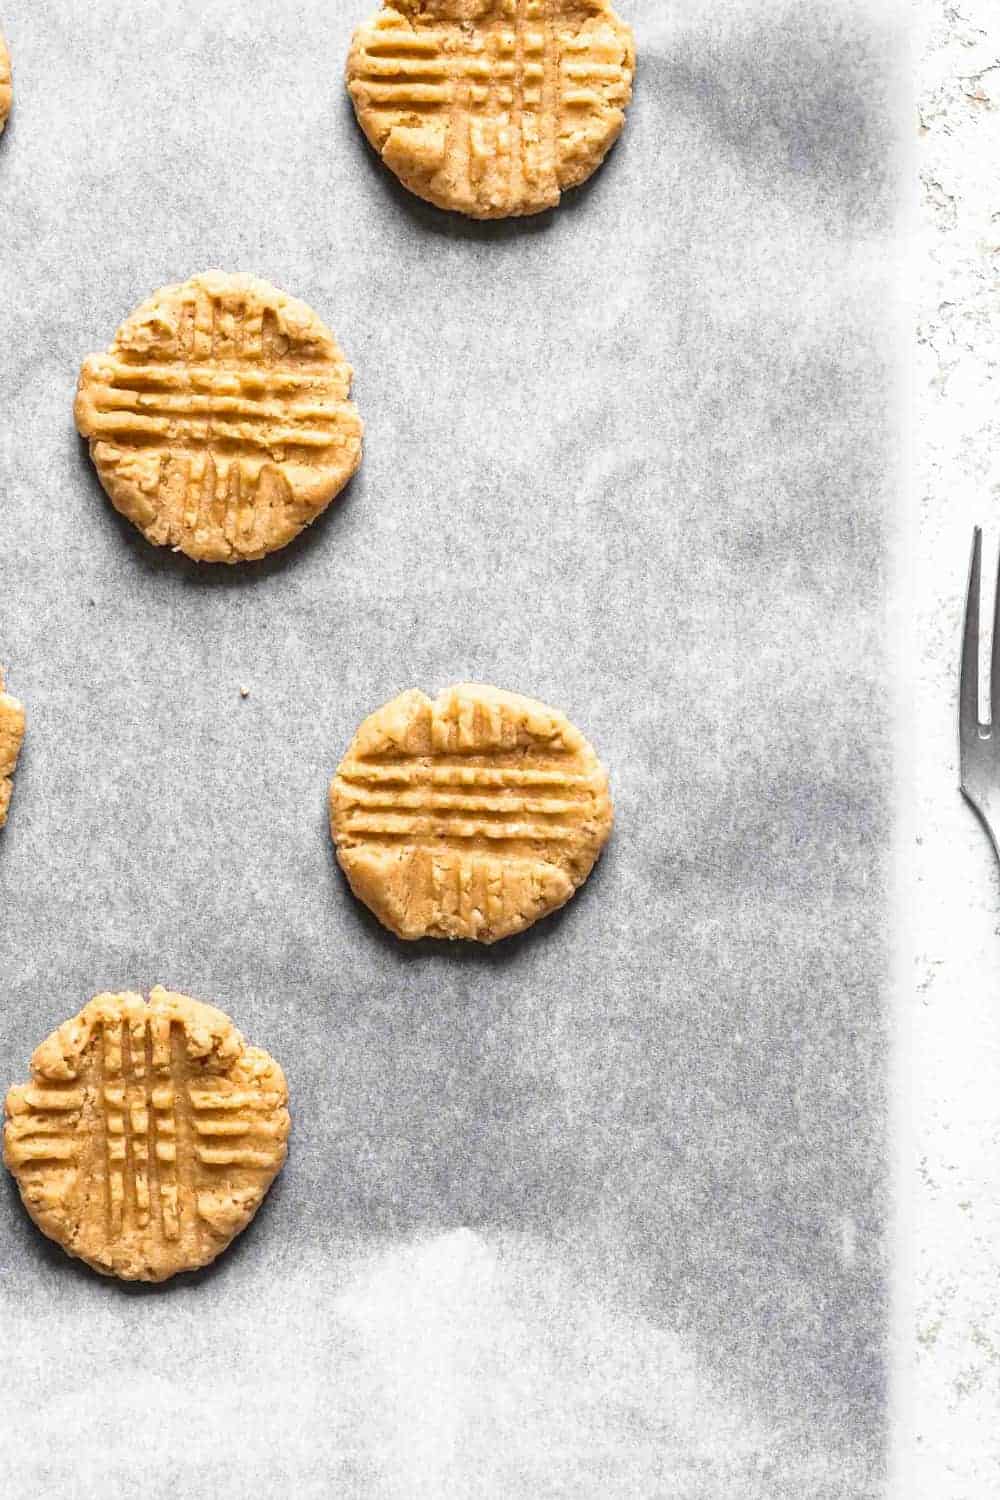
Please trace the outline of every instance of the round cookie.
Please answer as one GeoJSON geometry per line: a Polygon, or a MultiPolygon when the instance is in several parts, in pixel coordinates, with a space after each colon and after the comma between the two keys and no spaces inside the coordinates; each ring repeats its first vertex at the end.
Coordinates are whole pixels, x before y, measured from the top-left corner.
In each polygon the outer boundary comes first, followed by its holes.
{"type": "Polygon", "coordinates": [[[491,943],[521,931],[567,902],[588,877],[611,831],[613,817],[606,772],[586,739],[557,711],[531,699],[484,685],[464,684],[443,691],[434,702],[418,690],[408,691],[376,711],[361,724],[332,782],[329,795],[331,829],[339,860],[353,891],[387,927],[403,939],[459,938],[491,943]]]}
{"type": "Polygon", "coordinates": [[[103,486],[115,506],[155,544],[169,546],[197,560],[232,563],[259,558],[286,545],[325,509],[357,470],[361,459],[363,425],[349,397],[352,371],[330,332],[309,307],[256,278],[213,271],[157,292],[121,325],[108,352],[89,356],[82,366],[75,406],[76,426],[86,439],[103,486]]]}
{"type": "Polygon", "coordinates": [[[6,824],[13,786],[13,778],[25,732],[25,713],[21,702],[4,692],[4,677],[0,670],[0,829],[6,824]]]}
{"type": "Polygon", "coordinates": [[[11,109],[12,101],[12,80],[9,51],[2,33],[0,33],[0,134],[2,134],[11,109]]]}
{"type": "Polygon", "coordinates": [[[28,1213],[46,1235],[99,1272],[131,1280],[160,1281],[211,1262],[251,1220],[286,1157],[289,1120],[285,1078],[279,1065],[263,1051],[248,1046],[227,1016],[207,1005],[157,987],[146,1002],[140,994],[100,994],[38,1046],[31,1060],[31,1083],[11,1087],[6,1099],[3,1160],[15,1178],[28,1213]]]}
{"type": "Polygon", "coordinates": [[[386,164],[410,191],[440,207],[484,219],[537,213],[558,205],[562,191],[582,183],[597,169],[623,128],[635,69],[633,33],[605,0],[384,0],[383,8],[355,31],[347,63],[347,84],[361,128],[386,164]]]}

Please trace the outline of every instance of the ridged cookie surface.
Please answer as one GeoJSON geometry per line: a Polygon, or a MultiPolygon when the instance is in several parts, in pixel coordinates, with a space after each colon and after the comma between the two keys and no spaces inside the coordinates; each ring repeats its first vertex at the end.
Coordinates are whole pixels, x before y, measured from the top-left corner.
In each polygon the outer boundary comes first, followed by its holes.
{"type": "Polygon", "coordinates": [[[156,293],[123,323],[107,353],[91,355],[82,366],[75,408],[76,423],[90,448],[100,479],[113,504],[154,543],[171,547],[199,560],[232,563],[257,558],[285,546],[326,508],[355,472],[361,460],[362,422],[348,397],[353,373],[330,332],[307,306],[255,277],[210,272],[156,293]]]}
{"type": "Polygon", "coordinates": [[[6,1100],[3,1161],[15,1177],[28,1213],[46,1235],[99,1271],[125,1279],[157,1281],[211,1262],[250,1221],[285,1159],[289,1122],[286,1082],[280,1066],[264,1051],[248,1046],[229,1018],[214,1008],[157,987],[146,1002],[140,994],[101,994],[45,1040],[32,1056],[30,1084],[11,1087],[6,1100]]]}
{"type": "Polygon", "coordinates": [[[4,692],[4,677],[0,671],[0,829],[6,824],[13,788],[13,778],[25,732],[25,713],[21,702],[4,692]]]}
{"type": "Polygon", "coordinates": [[[489,686],[469,684],[446,689],[434,702],[418,690],[406,692],[377,711],[362,723],[330,787],[331,830],[341,865],[355,894],[399,937],[468,938],[488,944],[520,931],[565,903],[588,876],[612,829],[612,812],[607,775],[591,746],[561,713],[533,700],[489,686]]]}
{"type": "Polygon", "coordinates": [[[412,192],[437,205],[480,219],[537,213],[557,205],[562,190],[580,184],[594,172],[622,130],[636,66],[632,32],[605,0],[385,0],[382,10],[355,32],[347,65],[348,87],[360,124],[385,163],[412,192]]]}
{"type": "Polygon", "coordinates": [[[9,115],[12,103],[12,79],[9,52],[3,34],[0,32],[0,135],[2,133],[9,115]]]}

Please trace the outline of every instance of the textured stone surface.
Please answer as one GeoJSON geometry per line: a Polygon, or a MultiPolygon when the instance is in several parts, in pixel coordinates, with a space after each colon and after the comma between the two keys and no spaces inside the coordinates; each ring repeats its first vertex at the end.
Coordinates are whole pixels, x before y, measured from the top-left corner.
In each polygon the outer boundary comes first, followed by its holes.
{"type": "Polygon", "coordinates": [[[907,1493],[925,1500],[986,1500],[1000,1492],[1000,1307],[996,1292],[1000,1228],[1000,883],[990,842],[958,791],[957,680],[961,623],[973,524],[983,524],[991,559],[1000,540],[1000,178],[1000,14],[993,0],[923,0],[914,10],[920,21],[918,155],[921,190],[917,292],[919,325],[915,383],[917,421],[915,451],[919,526],[911,560],[918,624],[913,681],[917,737],[912,762],[917,794],[907,862],[916,971],[909,1017],[914,1075],[914,1253],[905,1257],[901,1274],[915,1281],[906,1356],[915,1360],[915,1418],[907,1493]]]}

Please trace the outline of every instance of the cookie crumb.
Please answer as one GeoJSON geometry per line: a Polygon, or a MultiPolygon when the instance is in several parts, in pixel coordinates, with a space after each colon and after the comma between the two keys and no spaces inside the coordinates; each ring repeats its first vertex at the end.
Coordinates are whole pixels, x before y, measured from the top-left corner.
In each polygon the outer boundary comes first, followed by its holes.
{"type": "Polygon", "coordinates": [[[245,699],[249,696],[250,692],[250,687],[243,685],[241,685],[239,690],[241,698],[245,699]]]}

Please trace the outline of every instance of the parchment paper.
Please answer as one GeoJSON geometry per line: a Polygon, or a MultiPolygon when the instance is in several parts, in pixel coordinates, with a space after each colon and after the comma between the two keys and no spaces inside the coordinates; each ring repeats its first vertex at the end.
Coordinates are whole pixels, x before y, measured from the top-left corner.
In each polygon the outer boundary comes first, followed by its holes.
{"type": "Polygon", "coordinates": [[[372,0],[177,0],[171,5],[4,0],[17,100],[0,152],[0,654],[30,720],[9,826],[0,839],[0,1049],[4,1085],[24,1077],[33,1045],[98,990],[165,983],[219,1005],[287,1068],[295,1112],[291,1159],[250,1231],[210,1270],[154,1290],[103,1281],[36,1234],[8,1181],[0,1198],[4,1492],[39,1500],[342,1496],[367,1500],[859,1497],[881,1494],[885,1430],[887,862],[891,807],[882,584],[896,479],[891,392],[898,31],[889,5],[620,0],[637,35],[641,71],[626,133],[601,172],[556,213],[525,223],[480,227],[424,207],[395,184],[362,141],[340,81],[349,35],[372,0]],[[255,271],[306,300],[329,322],[357,369],[355,396],[369,427],[364,468],[345,496],[285,554],[242,570],[201,568],[151,547],[106,503],[71,420],[78,365],[153,288],[212,266],[255,271]],[[325,786],[359,720],[398,691],[473,679],[526,691],[566,710],[611,768],[618,828],[598,871],[563,914],[492,950],[397,943],[354,902],[333,861],[325,819],[325,786]]]}

